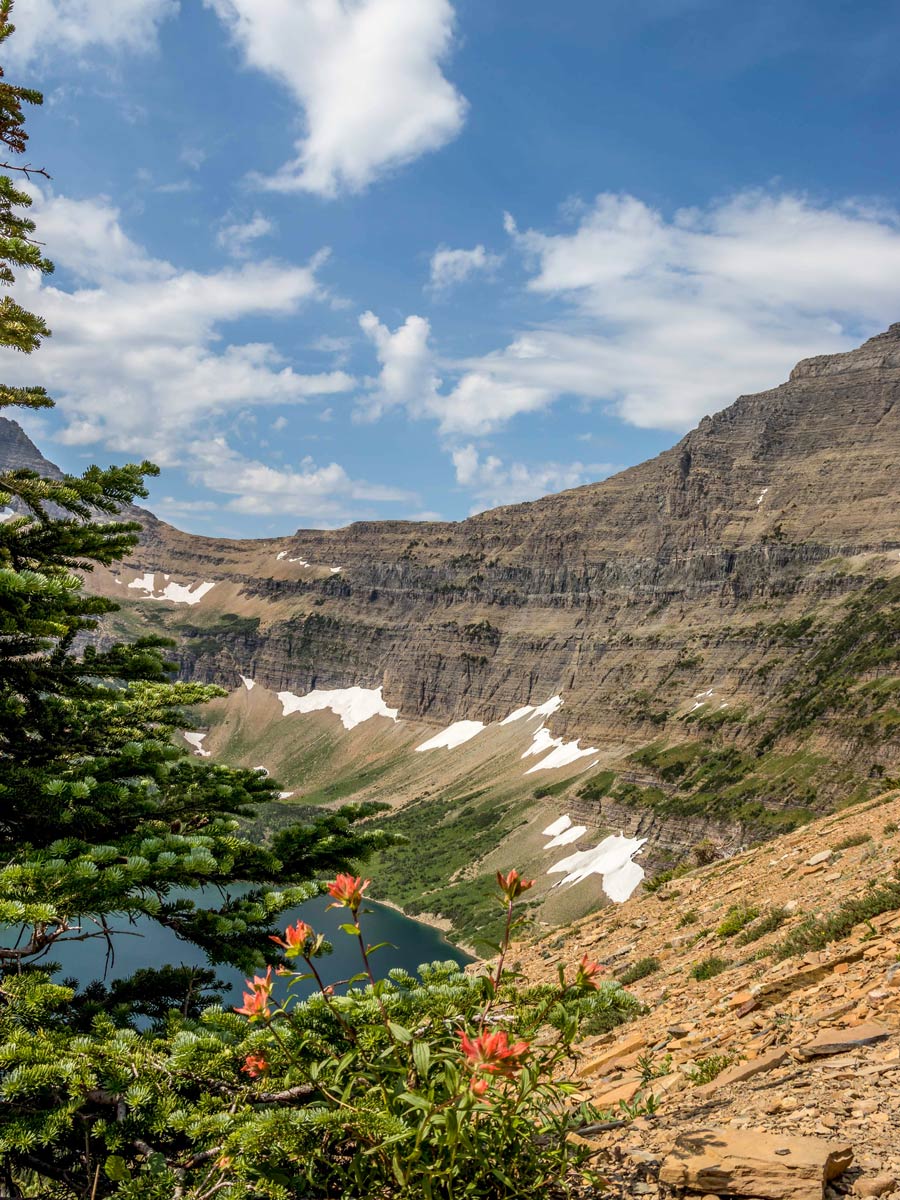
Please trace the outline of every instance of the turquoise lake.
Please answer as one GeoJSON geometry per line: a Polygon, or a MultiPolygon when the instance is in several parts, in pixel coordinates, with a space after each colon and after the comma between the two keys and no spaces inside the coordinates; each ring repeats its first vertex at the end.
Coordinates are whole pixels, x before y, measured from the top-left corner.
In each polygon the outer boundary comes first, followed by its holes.
{"type": "MultiPolygon", "coordinates": [[[[61,965],[58,977],[75,977],[83,985],[95,980],[110,980],[130,976],[137,968],[170,965],[210,966],[203,950],[177,938],[174,933],[143,917],[131,924],[126,917],[110,920],[111,927],[124,932],[114,938],[115,958],[109,965],[106,960],[106,946],[102,939],[67,944],[57,942],[51,957],[61,965]]],[[[362,915],[363,931],[368,945],[384,942],[393,944],[376,952],[371,959],[375,977],[383,977],[391,968],[400,967],[412,972],[422,963],[452,960],[463,965],[472,959],[445,939],[439,931],[374,901],[364,906],[372,911],[362,915]]],[[[285,912],[277,923],[282,927],[301,918],[333,943],[334,952],[321,958],[317,964],[326,985],[346,979],[362,969],[358,943],[338,927],[350,917],[346,909],[326,910],[331,898],[323,895],[285,912]]],[[[222,963],[212,968],[226,986],[225,1000],[239,999],[244,974],[222,963]]]]}

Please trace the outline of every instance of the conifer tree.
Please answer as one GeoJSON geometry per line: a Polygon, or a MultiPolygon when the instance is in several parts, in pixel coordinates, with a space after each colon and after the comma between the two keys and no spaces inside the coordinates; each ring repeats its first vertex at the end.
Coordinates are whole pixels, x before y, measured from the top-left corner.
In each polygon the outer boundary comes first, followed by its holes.
{"type": "MultiPolygon", "coordinates": [[[[94,1168],[83,1129],[106,1115],[96,1087],[91,1114],[80,1115],[86,1097],[76,1090],[72,1120],[66,1126],[60,1079],[51,1085],[41,1045],[58,1075],[96,1077],[86,1033],[104,1011],[105,1038],[133,1025],[136,1014],[160,1019],[169,1006],[190,1016],[215,984],[213,973],[148,966],[139,979],[77,996],[54,980],[49,969],[54,948],[65,941],[101,938],[114,949],[117,926],[138,915],[160,923],[205,950],[210,960],[252,969],[274,959],[273,920],[282,910],[317,893],[316,876],[348,867],[385,840],[379,832],[355,827],[372,809],[350,807],[284,830],[263,847],[241,835],[239,819],[273,796],[277,785],[256,773],[198,761],[174,744],[173,731],[191,725],[185,710],[222,692],[209,686],[172,682],[163,640],[150,638],[99,649],[90,641],[100,619],[117,605],[84,591],[83,574],[121,559],[137,544],[140,524],[119,518],[121,509],[147,494],[146,479],[158,470],[145,461],[51,479],[27,469],[0,473],[0,507],[7,515],[0,527],[0,1196],[108,1194],[88,1177],[94,1168]],[[216,902],[183,895],[203,885],[215,885],[216,902]],[[225,889],[236,882],[251,885],[232,897],[225,889]]],[[[9,84],[0,69],[0,140],[10,160],[1,166],[0,195],[0,348],[30,356],[51,333],[41,317],[18,305],[11,291],[20,272],[52,272],[28,213],[33,197],[15,180],[34,172],[16,161],[26,153],[25,112],[43,99],[38,91],[9,84]]],[[[0,385],[0,406],[52,407],[44,388],[0,385]]],[[[12,0],[0,0],[0,49],[12,33],[12,0]]]]}

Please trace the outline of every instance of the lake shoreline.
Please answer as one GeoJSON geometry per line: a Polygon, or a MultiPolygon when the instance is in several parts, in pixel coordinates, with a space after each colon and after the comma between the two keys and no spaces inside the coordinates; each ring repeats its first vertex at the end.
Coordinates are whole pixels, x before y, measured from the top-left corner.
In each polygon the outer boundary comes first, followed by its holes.
{"type": "Polygon", "coordinates": [[[443,935],[447,944],[465,953],[476,962],[481,962],[481,956],[470,946],[450,936],[454,928],[452,923],[449,919],[433,913],[423,912],[412,914],[395,902],[378,896],[374,901],[397,912],[410,920],[416,921],[435,929],[443,935]]]}

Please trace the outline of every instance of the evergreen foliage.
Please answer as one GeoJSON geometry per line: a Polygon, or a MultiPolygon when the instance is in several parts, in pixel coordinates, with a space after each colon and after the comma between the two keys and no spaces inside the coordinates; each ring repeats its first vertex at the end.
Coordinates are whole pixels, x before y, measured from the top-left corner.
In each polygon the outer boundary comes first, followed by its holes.
{"type": "MultiPolygon", "coordinates": [[[[158,469],[146,461],[49,479],[27,469],[0,473],[0,1056],[0,1197],[104,1197],[120,1189],[113,1149],[133,1157],[154,1132],[171,1148],[184,1143],[176,1113],[185,1089],[200,1102],[210,1077],[214,1094],[239,1095],[249,1082],[235,1073],[229,1043],[237,1018],[218,1016],[225,1040],[212,1051],[196,1025],[201,1009],[216,997],[214,972],[168,966],[140,971],[131,981],[92,985],[80,993],[53,976],[52,950],[63,943],[100,937],[113,947],[117,928],[138,916],[149,917],[205,951],[210,961],[253,970],[274,959],[275,920],[281,912],[319,892],[314,877],[349,867],[387,840],[380,832],[357,826],[373,807],[348,807],[311,823],[289,826],[263,846],[241,834],[240,818],[274,797],[278,785],[257,773],[199,761],[174,744],[174,731],[192,726],[186,709],[221,693],[211,686],[172,682],[163,640],[152,638],[111,646],[96,638],[98,620],[117,606],[84,591],[81,573],[119,561],[136,546],[140,525],[128,511],[158,469]],[[228,884],[250,884],[231,897],[228,884]],[[193,1073],[196,1054],[206,1065],[193,1073]]],[[[10,290],[21,272],[52,272],[28,213],[33,198],[6,174],[0,174],[0,285],[10,290]]],[[[9,84],[0,70],[0,141],[12,157],[25,154],[25,109],[42,101],[39,92],[9,84]]],[[[28,355],[51,333],[44,322],[6,294],[0,303],[0,346],[28,355]]],[[[53,403],[42,388],[0,385],[0,406],[50,407],[53,403]]],[[[0,46],[12,34],[12,0],[0,0],[0,46]]],[[[30,175],[34,168],[5,163],[0,168],[30,175]]]]}

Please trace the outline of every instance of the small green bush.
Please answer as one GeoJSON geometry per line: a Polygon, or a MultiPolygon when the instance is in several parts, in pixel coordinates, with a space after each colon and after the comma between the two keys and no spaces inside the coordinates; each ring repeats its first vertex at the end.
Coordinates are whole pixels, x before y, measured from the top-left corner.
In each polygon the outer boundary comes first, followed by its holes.
{"type": "Polygon", "coordinates": [[[695,1087],[711,1082],[736,1060],[733,1055],[712,1055],[698,1060],[687,1073],[688,1078],[695,1087]]]}
{"type": "Polygon", "coordinates": [[[722,937],[733,937],[742,930],[759,916],[759,908],[743,905],[736,905],[731,907],[717,929],[717,934],[722,937]]]}
{"type": "Polygon", "coordinates": [[[900,880],[896,879],[880,885],[873,882],[863,895],[846,901],[830,914],[822,918],[810,917],[789,933],[787,937],[772,950],[775,961],[780,961],[790,956],[822,949],[832,942],[840,940],[847,936],[855,926],[883,913],[900,909],[900,880]]]}
{"type": "Polygon", "coordinates": [[[780,905],[771,909],[758,920],[743,931],[737,939],[736,944],[742,946],[749,944],[765,935],[778,929],[787,918],[787,910],[780,905]]]}
{"type": "Polygon", "coordinates": [[[617,976],[618,980],[623,986],[627,986],[649,976],[659,970],[660,962],[657,957],[644,957],[623,971],[617,976]]]}
{"type": "Polygon", "coordinates": [[[681,929],[696,923],[699,919],[699,915],[697,911],[691,908],[681,915],[677,923],[676,928],[681,929]]]}
{"type": "Polygon", "coordinates": [[[728,960],[714,955],[694,963],[690,970],[691,977],[699,982],[711,979],[729,968],[733,964],[728,960]]]}
{"type": "Polygon", "coordinates": [[[887,822],[883,828],[883,834],[886,836],[891,836],[897,832],[898,828],[898,824],[892,821],[891,822],[887,822]]]}
{"type": "Polygon", "coordinates": [[[872,834],[862,833],[855,835],[849,835],[831,847],[831,851],[835,852],[851,848],[862,845],[872,840],[872,834]]]}

